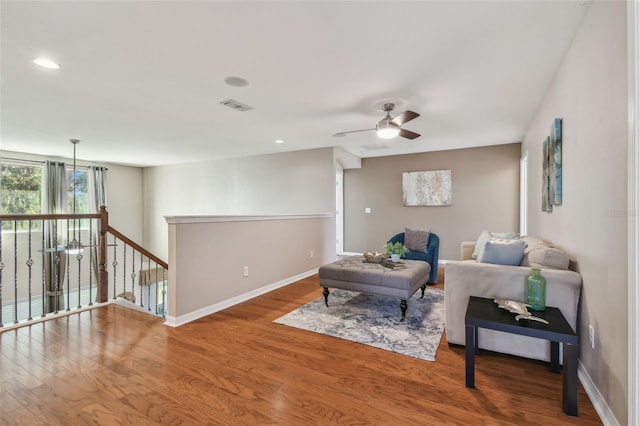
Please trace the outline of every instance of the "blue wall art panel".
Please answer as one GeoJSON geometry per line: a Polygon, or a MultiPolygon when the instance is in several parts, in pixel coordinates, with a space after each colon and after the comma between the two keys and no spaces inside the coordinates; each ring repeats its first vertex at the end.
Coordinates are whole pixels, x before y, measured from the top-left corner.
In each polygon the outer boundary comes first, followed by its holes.
{"type": "Polygon", "coordinates": [[[555,118],[551,127],[550,140],[551,138],[550,147],[551,151],[550,164],[551,168],[550,179],[550,191],[551,189],[550,199],[553,205],[562,205],[562,118],[555,118]]]}

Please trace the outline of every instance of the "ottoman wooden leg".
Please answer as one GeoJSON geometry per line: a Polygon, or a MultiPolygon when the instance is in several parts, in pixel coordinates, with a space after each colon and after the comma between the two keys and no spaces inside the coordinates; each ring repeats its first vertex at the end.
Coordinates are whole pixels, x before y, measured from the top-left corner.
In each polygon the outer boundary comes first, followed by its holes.
{"type": "Polygon", "coordinates": [[[404,321],[405,319],[407,307],[407,301],[404,299],[402,299],[400,305],[402,316],[401,321],[404,321]]]}
{"type": "Polygon", "coordinates": [[[420,287],[421,289],[421,299],[424,298],[425,288],[426,290],[426,284],[424,284],[420,287]]]}
{"type": "Polygon", "coordinates": [[[327,287],[323,287],[323,295],[325,300],[325,304],[328,308],[328,299],[329,291],[327,287]]]}

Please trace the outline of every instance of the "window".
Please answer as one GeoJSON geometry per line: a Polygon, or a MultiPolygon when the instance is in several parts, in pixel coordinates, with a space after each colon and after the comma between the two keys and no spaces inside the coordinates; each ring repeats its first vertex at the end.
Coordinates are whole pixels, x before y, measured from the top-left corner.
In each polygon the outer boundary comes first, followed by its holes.
{"type": "MultiPolygon", "coordinates": [[[[73,168],[67,168],[66,172],[67,182],[67,213],[74,213],[74,196],[75,198],[75,213],[78,214],[90,213],[89,204],[89,198],[87,176],[87,170],[80,170],[76,169],[74,177],[73,168]]],[[[89,225],[90,219],[81,219],[74,223],[81,229],[88,229],[89,225]]]]}
{"type": "Polygon", "coordinates": [[[67,169],[67,176],[68,188],[67,192],[68,204],[67,210],[70,214],[74,212],[74,195],[75,197],[75,213],[81,214],[86,213],[90,213],[89,206],[89,198],[87,180],[87,170],[76,170],[74,180],[74,174],[73,169],[67,169]]]}
{"type": "MultiPolygon", "coordinates": [[[[43,170],[43,166],[22,164],[18,162],[1,162],[0,167],[1,174],[0,189],[1,207],[0,214],[23,214],[28,215],[41,214],[41,186],[43,170]]],[[[67,180],[67,213],[74,213],[74,194],[75,196],[75,212],[79,214],[90,212],[87,178],[87,170],[76,170],[75,176],[72,168],[67,168],[66,172],[67,180]]],[[[16,230],[29,230],[29,220],[22,221],[7,221],[2,223],[2,230],[14,230],[14,224],[16,230]]],[[[42,225],[38,220],[31,223],[31,230],[40,229],[42,225]]],[[[81,227],[88,227],[88,219],[80,221],[81,227]]]]}
{"type": "MultiPolygon", "coordinates": [[[[42,166],[27,165],[14,163],[2,163],[1,166],[0,194],[1,202],[1,214],[41,214],[41,186],[42,166]]],[[[10,221],[2,223],[2,230],[29,230],[29,221],[24,221],[10,221]]],[[[40,229],[40,223],[38,222],[33,222],[30,229],[40,229]]]]}

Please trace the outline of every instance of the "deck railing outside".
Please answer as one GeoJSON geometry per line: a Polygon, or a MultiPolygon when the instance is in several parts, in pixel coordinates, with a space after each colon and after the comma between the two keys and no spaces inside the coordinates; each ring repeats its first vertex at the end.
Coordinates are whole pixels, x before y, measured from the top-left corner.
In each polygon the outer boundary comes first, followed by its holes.
{"type": "Polygon", "coordinates": [[[155,315],[165,316],[168,264],[109,225],[107,208],[101,208],[100,213],[92,214],[24,215],[0,215],[0,328],[44,318],[64,312],[90,307],[95,304],[121,299],[155,315]],[[82,250],[74,250],[76,242],[81,246],[82,250]]]}

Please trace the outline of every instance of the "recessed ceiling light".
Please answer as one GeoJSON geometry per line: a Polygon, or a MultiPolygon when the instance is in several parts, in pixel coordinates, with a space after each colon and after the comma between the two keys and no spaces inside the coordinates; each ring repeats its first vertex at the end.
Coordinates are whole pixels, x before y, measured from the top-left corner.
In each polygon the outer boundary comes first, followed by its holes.
{"type": "Polygon", "coordinates": [[[45,58],[37,58],[33,60],[34,63],[42,67],[43,67],[51,69],[59,69],[60,65],[53,61],[49,59],[45,58]]]}
{"type": "Polygon", "coordinates": [[[236,87],[243,87],[248,85],[250,83],[245,79],[240,77],[234,76],[229,76],[224,80],[228,85],[236,87]]]}
{"type": "Polygon", "coordinates": [[[284,142],[284,140],[280,139],[276,139],[274,142],[278,144],[283,144],[284,142]]]}

